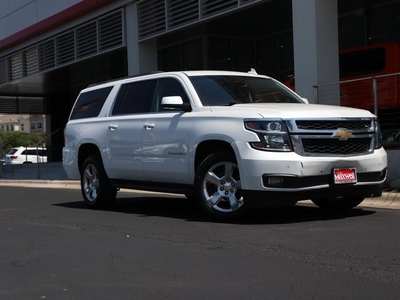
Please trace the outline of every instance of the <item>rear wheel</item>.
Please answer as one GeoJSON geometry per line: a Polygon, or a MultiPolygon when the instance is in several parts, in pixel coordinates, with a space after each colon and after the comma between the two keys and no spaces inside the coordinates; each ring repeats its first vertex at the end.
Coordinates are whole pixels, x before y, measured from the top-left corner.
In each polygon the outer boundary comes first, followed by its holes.
{"type": "Polygon", "coordinates": [[[347,210],[355,207],[359,205],[365,198],[364,196],[358,195],[353,195],[351,196],[331,197],[321,198],[311,199],[314,204],[323,209],[336,210],[347,210]]]}
{"type": "Polygon", "coordinates": [[[85,161],[82,168],[81,175],[81,189],[82,195],[86,204],[90,207],[95,208],[109,204],[114,201],[116,197],[117,189],[112,187],[110,184],[109,179],[105,171],[102,163],[100,157],[96,156],[89,156],[85,161]]]}
{"type": "Polygon", "coordinates": [[[245,206],[244,200],[242,195],[240,175],[238,166],[234,155],[219,152],[211,154],[205,158],[198,168],[196,173],[195,182],[196,199],[201,209],[214,218],[223,219],[231,219],[239,216],[244,212],[245,206]]]}

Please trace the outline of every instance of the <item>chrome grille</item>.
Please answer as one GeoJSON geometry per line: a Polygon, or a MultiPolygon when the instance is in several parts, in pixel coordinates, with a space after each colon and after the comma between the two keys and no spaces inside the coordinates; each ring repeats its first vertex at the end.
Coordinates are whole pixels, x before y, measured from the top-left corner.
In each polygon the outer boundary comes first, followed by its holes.
{"type": "Polygon", "coordinates": [[[375,125],[375,118],[345,118],[323,119],[308,119],[286,120],[294,150],[297,154],[305,156],[342,156],[361,155],[370,153],[374,151],[375,125]]]}
{"type": "Polygon", "coordinates": [[[345,155],[360,154],[368,152],[370,148],[371,142],[371,138],[355,138],[344,141],[341,141],[337,139],[327,138],[321,139],[323,138],[303,138],[302,141],[303,147],[305,152],[313,154],[334,154],[345,155]]]}
{"type": "Polygon", "coordinates": [[[312,120],[297,120],[296,123],[298,129],[309,130],[335,130],[339,128],[345,128],[348,130],[365,130],[371,127],[371,120],[334,120],[330,121],[312,120]]]}

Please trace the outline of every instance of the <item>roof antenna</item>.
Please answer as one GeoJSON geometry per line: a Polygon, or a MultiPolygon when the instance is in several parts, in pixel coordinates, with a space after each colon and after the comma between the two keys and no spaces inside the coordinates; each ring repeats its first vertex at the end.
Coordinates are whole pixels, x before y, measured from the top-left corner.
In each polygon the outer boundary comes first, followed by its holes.
{"type": "Polygon", "coordinates": [[[258,75],[255,69],[253,68],[251,68],[249,72],[248,70],[248,73],[258,75]]]}

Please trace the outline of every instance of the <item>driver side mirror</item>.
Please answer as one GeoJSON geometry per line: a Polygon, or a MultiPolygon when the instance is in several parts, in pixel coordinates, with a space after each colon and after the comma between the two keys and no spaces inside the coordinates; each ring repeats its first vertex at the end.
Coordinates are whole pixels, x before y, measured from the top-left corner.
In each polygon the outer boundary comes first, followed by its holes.
{"type": "Polygon", "coordinates": [[[161,107],[164,109],[179,109],[185,111],[191,111],[191,107],[189,103],[184,103],[181,97],[179,96],[166,96],[168,97],[163,97],[161,101],[161,107]]]}

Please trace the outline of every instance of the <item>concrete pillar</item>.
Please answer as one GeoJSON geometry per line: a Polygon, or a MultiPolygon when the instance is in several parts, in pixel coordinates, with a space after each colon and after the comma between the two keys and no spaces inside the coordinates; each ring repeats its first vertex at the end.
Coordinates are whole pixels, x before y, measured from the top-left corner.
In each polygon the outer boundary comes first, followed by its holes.
{"type": "MultiPolygon", "coordinates": [[[[296,92],[302,96],[309,99],[310,103],[315,103],[315,94],[313,86],[321,84],[339,82],[338,26],[337,0],[292,0],[293,20],[294,56],[295,78],[296,92]]],[[[337,87],[329,91],[329,97],[320,98],[320,103],[340,105],[340,97],[339,88],[337,87]]]]}
{"type": "Polygon", "coordinates": [[[127,5],[125,10],[126,14],[125,16],[126,22],[126,42],[127,46],[128,68],[128,74],[129,76],[157,71],[158,67],[157,56],[157,39],[153,39],[142,42],[139,43],[138,38],[137,21],[136,4],[132,3],[127,5]]]}

